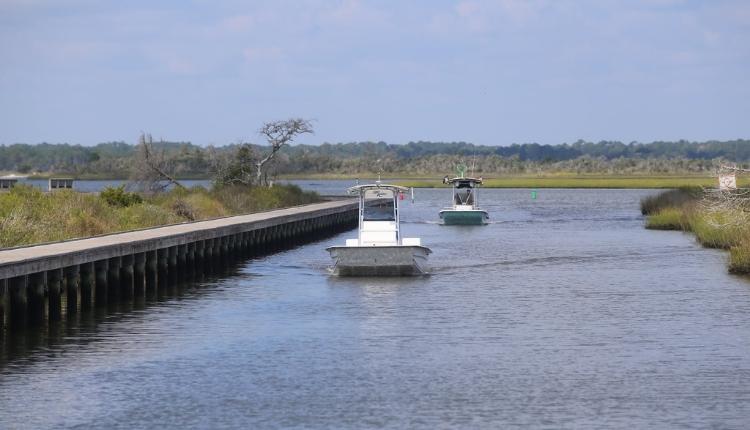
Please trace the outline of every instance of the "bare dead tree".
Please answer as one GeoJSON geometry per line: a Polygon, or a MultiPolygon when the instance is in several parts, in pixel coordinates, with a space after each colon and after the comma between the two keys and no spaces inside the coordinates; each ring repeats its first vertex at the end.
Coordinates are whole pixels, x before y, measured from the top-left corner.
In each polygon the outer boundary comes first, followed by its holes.
{"type": "Polygon", "coordinates": [[[131,177],[142,189],[153,192],[160,192],[166,190],[171,184],[178,188],[185,188],[173,177],[171,162],[164,149],[159,150],[154,147],[153,140],[150,134],[141,133],[136,151],[133,169],[131,177]]]}
{"type": "Polygon", "coordinates": [[[293,118],[289,119],[264,123],[259,133],[264,136],[271,146],[271,152],[267,155],[256,162],[256,182],[267,184],[264,174],[264,166],[270,161],[274,159],[278,151],[285,145],[291,143],[296,136],[306,133],[313,133],[313,129],[311,121],[299,118],[293,118]]]}
{"type": "Polygon", "coordinates": [[[735,165],[721,164],[717,171],[718,187],[703,187],[703,197],[699,203],[705,212],[710,215],[705,221],[716,227],[737,226],[747,225],[750,221],[750,188],[737,188],[736,177],[737,173],[750,173],[748,169],[741,168],[735,165]]]}

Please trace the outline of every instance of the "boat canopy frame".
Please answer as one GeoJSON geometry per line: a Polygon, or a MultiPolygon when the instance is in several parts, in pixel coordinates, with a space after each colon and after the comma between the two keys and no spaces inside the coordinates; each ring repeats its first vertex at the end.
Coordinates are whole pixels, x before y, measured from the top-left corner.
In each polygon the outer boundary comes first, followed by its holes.
{"type": "Polygon", "coordinates": [[[400,229],[399,195],[406,194],[411,188],[390,184],[383,184],[378,182],[373,184],[364,184],[351,187],[347,189],[347,193],[351,195],[359,195],[358,243],[362,245],[362,233],[365,221],[371,222],[380,220],[365,220],[366,200],[379,200],[376,198],[366,198],[367,191],[372,190],[386,190],[391,192],[393,196],[385,197],[381,199],[387,199],[392,201],[393,209],[393,220],[389,220],[395,224],[396,244],[401,245],[402,239],[400,229]]]}
{"type": "Polygon", "coordinates": [[[463,177],[458,177],[450,178],[446,175],[443,179],[443,184],[454,184],[458,182],[465,182],[474,184],[479,185],[483,184],[483,178],[463,177]]]}
{"type": "Polygon", "coordinates": [[[455,208],[459,205],[470,205],[474,209],[479,209],[478,202],[476,193],[471,191],[477,188],[477,185],[482,185],[483,182],[483,178],[464,177],[464,176],[452,178],[447,176],[443,178],[443,183],[452,185],[452,207],[455,208]]]}

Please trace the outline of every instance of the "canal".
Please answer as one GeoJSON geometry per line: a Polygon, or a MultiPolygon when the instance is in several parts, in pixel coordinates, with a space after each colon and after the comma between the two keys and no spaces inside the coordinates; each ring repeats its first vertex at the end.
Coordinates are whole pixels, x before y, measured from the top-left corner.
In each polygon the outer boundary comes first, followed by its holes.
{"type": "Polygon", "coordinates": [[[274,254],[239,261],[199,283],[177,286],[144,303],[123,303],[116,309],[97,309],[45,330],[4,339],[0,363],[0,428],[578,428],[747,428],[750,424],[750,280],[726,274],[725,252],[700,248],[688,234],[645,230],[638,208],[639,199],[655,191],[631,190],[541,190],[533,201],[528,190],[481,189],[480,204],[490,212],[492,224],[482,227],[445,227],[437,224],[437,211],[450,201],[449,190],[417,190],[415,203],[404,202],[402,213],[404,235],[420,237],[431,249],[432,276],[412,279],[349,279],[329,277],[327,246],[343,243],[354,231],[274,254]]]}

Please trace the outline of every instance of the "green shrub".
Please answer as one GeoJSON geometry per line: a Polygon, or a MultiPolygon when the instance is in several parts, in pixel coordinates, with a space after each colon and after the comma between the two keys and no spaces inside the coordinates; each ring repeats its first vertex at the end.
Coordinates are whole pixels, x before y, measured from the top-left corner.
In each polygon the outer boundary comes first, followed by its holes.
{"type": "Polygon", "coordinates": [[[111,206],[122,207],[128,207],[133,205],[142,203],[143,199],[137,193],[124,191],[126,186],[122,185],[118,187],[107,187],[100,192],[99,197],[105,201],[111,206]]]}

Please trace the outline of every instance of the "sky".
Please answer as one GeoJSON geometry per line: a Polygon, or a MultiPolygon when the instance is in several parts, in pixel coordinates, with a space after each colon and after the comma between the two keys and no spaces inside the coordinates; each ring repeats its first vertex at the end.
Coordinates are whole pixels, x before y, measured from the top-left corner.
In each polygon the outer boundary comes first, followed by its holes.
{"type": "Polygon", "coordinates": [[[91,0],[0,0],[0,144],[50,142],[89,145],[107,141],[135,142],[142,130],[164,140],[220,145],[242,141],[263,142],[257,131],[264,122],[295,117],[314,120],[315,134],[301,138],[299,143],[366,141],[465,141],[489,146],[531,142],[550,144],[587,140],[654,141],[750,138],[750,1],[744,0],[267,0],[95,1],[91,0]]]}

